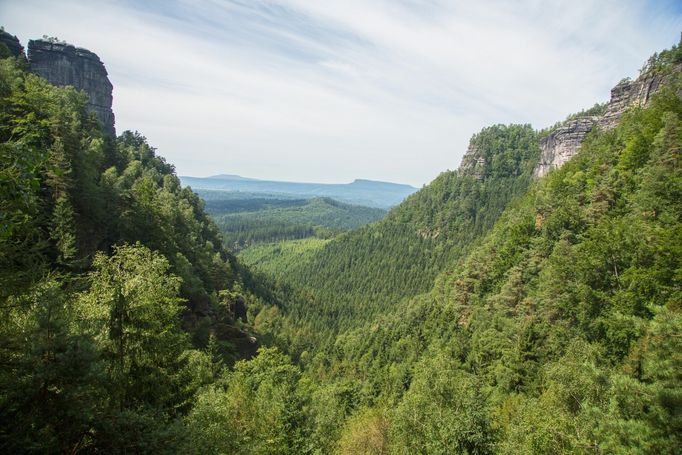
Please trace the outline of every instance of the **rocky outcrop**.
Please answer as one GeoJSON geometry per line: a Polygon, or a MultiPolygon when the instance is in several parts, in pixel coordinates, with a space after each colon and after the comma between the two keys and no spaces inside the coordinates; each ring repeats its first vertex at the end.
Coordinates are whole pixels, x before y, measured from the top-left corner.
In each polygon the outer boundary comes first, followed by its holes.
{"type": "Polygon", "coordinates": [[[598,123],[601,128],[607,130],[612,129],[616,127],[623,113],[629,108],[633,106],[643,106],[647,104],[650,99],[652,94],[656,92],[660,86],[663,80],[663,76],[659,74],[645,74],[633,81],[627,79],[622,81],[611,90],[611,98],[607,106],[605,114],[600,118],[598,123]]]}
{"type": "Polygon", "coordinates": [[[541,178],[553,169],[560,167],[574,156],[577,152],[585,137],[593,128],[595,124],[599,121],[599,117],[582,117],[566,122],[540,141],[541,154],[539,162],[535,168],[533,175],[537,178],[541,178]]]}
{"type": "Polygon", "coordinates": [[[461,175],[469,175],[481,181],[485,178],[486,166],[486,162],[485,158],[476,147],[476,146],[470,143],[468,148],[462,159],[460,166],[458,170],[461,175]]]}
{"type": "Polygon", "coordinates": [[[23,47],[17,37],[10,34],[3,30],[0,30],[0,43],[4,44],[12,55],[16,57],[24,57],[24,51],[23,47]]]}
{"type": "Polygon", "coordinates": [[[534,177],[540,178],[547,174],[550,170],[558,168],[575,156],[579,149],[586,135],[596,126],[603,130],[609,130],[615,128],[624,112],[634,106],[645,106],[650,100],[653,94],[666,82],[666,78],[675,73],[682,71],[682,66],[672,67],[671,73],[645,73],[635,80],[623,80],[611,90],[611,97],[602,116],[596,117],[582,117],[565,122],[540,141],[540,146],[542,151],[539,163],[534,170],[534,177]]]}
{"type": "Polygon", "coordinates": [[[113,87],[103,64],[97,55],[85,49],[53,40],[30,40],[28,46],[28,61],[32,72],[44,78],[52,84],[60,86],[72,86],[78,90],[84,90],[89,98],[87,106],[89,111],[95,113],[102,125],[105,133],[115,137],[115,120],[112,108],[112,93],[113,87]]]}

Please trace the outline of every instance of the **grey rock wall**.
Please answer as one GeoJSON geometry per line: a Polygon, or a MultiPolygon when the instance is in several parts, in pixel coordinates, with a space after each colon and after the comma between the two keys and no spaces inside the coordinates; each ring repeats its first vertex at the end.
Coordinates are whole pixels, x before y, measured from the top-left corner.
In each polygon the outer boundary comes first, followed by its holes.
{"type": "MultiPolygon", "coordinates": [[[[650,101],[653,94],[662,86],[669,75],[651,74],[645,73],[635,80],[623,80],[611,90],[611,98],[607,105],[604,115],[597,117],[584,117],[566,122],[542,140],[540,144],[542,152],[540,160],[534,171],[534,176],[539,179],[553,169],[559,168],[577,154],[585,137],[595,126],[603,130],[609,130],[615,128],[624,112],[634,106],[645,106],[650,101]]],[[[673,69],[673,73],[682,71],[682,67],[678,66],[673,69]]]]}
{"type": "Polygon", "coordinates": [[[28,46],[28,58],[30,70],[34,73],[44,78],[52,84],[59,86],[72,86],[78,90],[84,90],[89,98],[87,106],[89,111],[95,113],[102,125],[105,133],[115,138],[115,120],[112,108],[112,95],[113,87],[108,78],[108,74],[103,64],[97,55],[85,49],[79,48],[69,44],[47,40],[30,40],[28,46]]]}
{"type": "Polygon", "coordinates": [[[461,175],[470,175],[477,179],[482,181],[485,177],[486,164],[485,159],[474,145],[470,144],[462,159],[461,163],[458,170],[461,175]]]}
{"type": "Polygon", "coordinates": [[[540,141],[541,154],[539,164],[535,167],[533,175],[537,178],[541,178],[552,170],[560,167],[573,157],[577,152],[585,137],[593,128],[600,118],[597,117],[584,117],[567,122],[540,141]]]}
{"type": "Polygon", "coordinates": [[[611,90],[611,97],[604,115],[600,118],[598,123],[601,128],[607,130],[612,129],[616,127],[623,113],[629,108],[633,106],[645,106],[651,98],[651,95],[657,91],[662,83],[663,77],[659,75],[644,75],[634,81],[623,80],[611,90]]]}

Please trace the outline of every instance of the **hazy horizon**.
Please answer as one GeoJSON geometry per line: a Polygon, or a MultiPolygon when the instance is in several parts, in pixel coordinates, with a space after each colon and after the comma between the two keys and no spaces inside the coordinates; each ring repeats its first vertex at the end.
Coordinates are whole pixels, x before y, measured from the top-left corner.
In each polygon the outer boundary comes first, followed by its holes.
{"type": "Polygon", "coordinates": [[[556,2],[550,7],[538,0],[525,0],[510,6],[505,1],[445,2],[428,0],[320,2],[298,0],[198,2],[98,2],[10,0],[0,4],[5,30],[18,36],[24,46],[31,40],[48,34],[99,54],[114,86],[114,108],[117,131],[138,130],[176,169],[178,174],[199,177],[226,173],[265,180],[334,183],[365,179],[423,186],[443,171],[457,168],[471,136],[485,126],[501,123],[531,123],[536,130],[550,125],[572,113],[609,99],[609,91],[622,77],[633,77],[651,54],[678,43],[682,26],[682,5],[674,1],[618,1],[556,2]]]}
{"type": "Polygon", "coordinates": [[[290,180],[275,178],[275,179],[254,177],[246,175],[242,175],[225,173],[204,175],[190,175],[177,173],[177,175],[181,177],[202,178],[218,178],[226,176],[249,180],[267,181],[271,181],[285,183],[302,183],[313,184],[336,185],[350,184],[356,181],[368,181],[384,183],[390,183],[400,185],[408,185],[416,188],[420,188],[410,184],[396,181],[392,181],[372,179],[362,178],[355,178],[351,180],[321,182],[306,180],[290,180]]]}

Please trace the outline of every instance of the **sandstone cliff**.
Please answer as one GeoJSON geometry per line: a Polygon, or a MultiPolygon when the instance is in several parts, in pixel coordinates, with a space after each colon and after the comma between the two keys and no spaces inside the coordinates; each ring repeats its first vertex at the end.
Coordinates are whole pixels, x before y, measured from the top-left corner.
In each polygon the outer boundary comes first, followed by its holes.
{"type": "Polygon", "coordinates": [[[112,93],[113,87],[103,64],[97,55],[85,49],[75,47],[65,43],[42,39],[29,41],[28,48],[28,58],[31,71],[47,80],[52,84],[62,86],[72,86],[78,90],[84,90],[89,98],[87,107],[89,111],[95,113],[102,125],[105,133],[115,137],[115,120],[112,108],[112,93]]]}
{"type": "Polygon", "coordinates": [[[485,174],[485,169],[486,163],[485,158],[474,145],[470,143],[468,148],[462,159],[461,163],[458,170],[461,175],[469,175],[474,177],[479,180],[483,181],[485,174]]]}
{"type": "Polygon", "coordinates": [[[650,99],[652,94],[656,92],[662,83],[664,76],[657,74],[644,74],[634,81],[624,80],[615,86],[611,91],[611,97],[604,115],[598,121],[598,125],[603,129],[613,129],[617,125],[620,118],[624,111],[633,106],[645,106],[650,99]]]}
{"type": "MultiPolygon", "coordinates": [[[[560,167],[574,156],[578,151],[586,135],[596,126],[604,130],[612,129],[616,127],[623,113],[632,106],[644,106],[648,103],[652,96],[661,86],[669,75],[653,72],[646,72],[634,81],[626,79],[617,84],[611,91],[611,97],[602,116],[587,116],[567,121],[540,141],[542,151],[540,160],[534,171],[534,176],[538,178],[542,177],[552,170],[560,167]]],[[[672,73],[682,71],[682,66],[677,65],[672,68],[672,73]]]]}
{"type": "Polygon", "coordinates": [[[534,177],[539,178],[544,176],[551,170],[560,167],[574,156],[577,152],[585,137],[593,128],[598,121],[599,117],[590,116],[579,118],[566,122],[540,141],[541,155],[538,163],[533,172],[534,177]]]}

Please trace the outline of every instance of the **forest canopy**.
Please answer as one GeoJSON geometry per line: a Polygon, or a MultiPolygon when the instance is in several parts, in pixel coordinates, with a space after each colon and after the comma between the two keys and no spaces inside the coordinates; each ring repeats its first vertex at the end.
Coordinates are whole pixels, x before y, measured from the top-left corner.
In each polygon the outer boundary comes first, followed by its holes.
{"type": "MultiPolygon", "coordinates": [[[[615,129],[594,128],[571,161],[537,181],[531,177],[540,155],[540,133],[528,125],[493,125],[471,138],[472,165],[444,173],[375,223],[328,238],[311,238],[255,248],[243,256],[252,268],[244,266],[226,246],[202,199],[179,182],[174,170],[139,133],[127,131],[115,138],[103,133],[97,118],[86,111],[86,95],[69,87],[56,87],[26,70],[24,60],[6,55],[0,61],[0,359],[0,447],[3,453],[161,453],[300,454],[677,453],[682,445],[682,173],[682,84],[678,46],[653,57],[647,67],[668,77],[646,106],[629,108],[615,129]]],[[[370,218],[374,213],[317,199],[316,217],[330,206],[370,218]]],[[[275,215],[286,218],[292,214],[276,206],[275,215]]]]}

